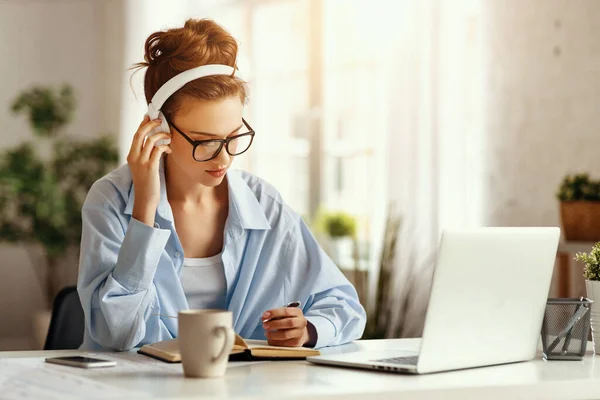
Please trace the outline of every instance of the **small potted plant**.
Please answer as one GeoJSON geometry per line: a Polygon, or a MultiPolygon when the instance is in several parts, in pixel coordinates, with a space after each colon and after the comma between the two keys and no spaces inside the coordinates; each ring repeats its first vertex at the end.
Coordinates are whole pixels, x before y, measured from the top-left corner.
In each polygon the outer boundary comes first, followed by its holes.
{"type": "Polygon", "coordinates": [[[588,254],[581,252],[576,254],[575,260],[584,263],[584,269],[583,273],[585,280],[587,297],[595,303],[592,306],[592,313],[591,320],[592,334],[594,342],[594,350],[596,354],[600,354],[600,346],[596,345],[596,338],[597,334],[600,338],[600,319],[597,319],[598,308],[600,303],[600,243],[597,243],[588,254]]]}
{"type": "Polygon", "coordinates": [[[348,265],[352,263],[354,241],[356,234],[356,221],[354,217],[344,212],[322,212],[319,218],[320,228],[328,237],[328,244],[326,248],[333,261],[339,266],[344,265],[348,265]]]}
{"type": "Polygon", "coordinates": [[[595,242],[600,240],[600,181],[592,180],[586,172],[581,174],[569,175],[564,178],[558,191],[557,196],[560,202],[560,212],[564,235],[567,240],[574,241],[593,241],[595,242]]]}

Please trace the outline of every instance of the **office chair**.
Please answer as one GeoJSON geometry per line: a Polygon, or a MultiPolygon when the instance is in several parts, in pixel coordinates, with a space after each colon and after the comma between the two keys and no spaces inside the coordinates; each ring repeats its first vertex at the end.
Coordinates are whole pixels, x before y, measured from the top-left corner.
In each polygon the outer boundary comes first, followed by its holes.
{"type": "Polygon", "coordinates": [[[62,289],[57,295],[54,300],[50,324],[44,348],[44,350],[63,350],[78,349],[83,342],[84,326],[84,315],[78,294],[75,286],[69,286],[62,289]]]}

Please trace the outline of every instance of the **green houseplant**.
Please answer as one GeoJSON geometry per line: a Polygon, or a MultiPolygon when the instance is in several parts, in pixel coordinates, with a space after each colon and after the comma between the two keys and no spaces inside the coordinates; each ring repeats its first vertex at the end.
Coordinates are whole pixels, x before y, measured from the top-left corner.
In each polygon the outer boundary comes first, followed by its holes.
{"type": "Polygon", "coordinates": [[[394,203],[388,205],[388,211],[386,217],[378,272],[374,278],[375,282],[374,287],[367,287],[368,276],[360,268],[359,263],[360,259],[359,248],[356,238],[357,224],[355,217],[343,212],[328,212],[321,210],[317,213],[315,230],[326,234],[329,240],[324,247],[333,255],[332,259],[340,253],[331,250],[332,244],[341,241],[352,246],[342,256],[349,252],[354,262],[354,284],[360,299],[368,314],[367,323],[363,337],[365,339],[380,339],[394,337],[399,337],[402,327],[399,320],[395,320],[394,316],[403,311],[401,307],[394,303],[393,283],[396,279],[397,270],[395,266],[402,220],[401,215],[395,211],[394,203]],[[371,289],[373,290],[373,296],[368,296],[371,289]]]}
{"type": "Polygon", "coordinates": [[[580,252],[576,254],[575,260],[584,263],[583,277],[587,280],[585,281],[600,282],[600,243],[597,243],[592,249],[589,253],[580,252]]]}
{"type": "Polygon", "coordinates": [[[61,274],[62,260],[69,251],[78,251],[81,235],[81,208],[86,195],[93,182],[115,167],[118,160],[118,151],[111,136],[102,136],[84,141],[64,135],[64,128],[72,119],[77,104],[72,88],[67,84],[59,88],[40,86],[22,92],[12,103],[13,113],[27,116],[35,138],[0,153],[0,241],[24,245],[30,256],[48,308],[61,285],[58,278],[61,274]],[[44,262],[36,262],[39,255],[44,262]]]}
{"type": "Polygon", "coordinates": [[[591,320],[592,334],[595,354],[600,354],[600,347],[597,343],[596,336],[600,334],[600,321],[595,318],[600,302],[600,243],[598,243],[593,246],[592,250],[588,253],[581,252],[576,254],[575,260],[583,263],[584,265],[583,273],[585,280],[587,297],[593,301],[592,308],[592,315],[591,320]]]}
{"type": "Polygon", "coordinates": [[[360,268],[361,258],[361,253],[359,243],[357,237],[357,220],[351,215],[344,212],[339,212],[326,211],[321,208],[318,211],[313,222],[314,231],[325,250],[334,262],[344,270],[348,271],[350,266],[353,265],[353,278],[349,277],[353,282],[361,300],[366,301],[367,293],[366,271],[360,268]]]}
{"type": "Polygon", "coordinates": [[[334,213],[325,213],[322,218],[323,218],[322,224],[325,231],[331,238],[352,237],[356,236],[356,222],[355,218],[348,214],[343,212],[336,212],[334,213]]]}
{"type": "Polygon", "coordinates": [[[324,246],[325,249],[335,263],[339,266],[346,266],[351,264],[356,240],[356,232],[357,228],[356,219],[348,213],[342,212],[333,212],[320,210],[317,215],[317,230],[324,233],[326,236],[324,246]]]}
{"type": "Polygon", "coordinates": [[[568,175],[562,181],[556,196],[560,202],[560,212],[564,235],[567,240],[576,241],[596,241],[600,240],[600,181],[591,179],[587,173],[581,173],[580,174],[568,175]]]}

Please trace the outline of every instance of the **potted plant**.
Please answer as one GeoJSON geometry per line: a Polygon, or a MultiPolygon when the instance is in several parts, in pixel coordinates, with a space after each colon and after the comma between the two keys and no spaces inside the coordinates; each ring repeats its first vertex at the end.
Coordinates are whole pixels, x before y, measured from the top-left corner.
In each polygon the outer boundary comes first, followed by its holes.
{"type": "Polygon", "coordinates": [[[405,308],[407,304],[397,304],[393,301],[394,291],[393,283],[398,272],[395,265],[402,221],[401,215],[396,212],[394,204],[390,204],[386,218],[378,271],[375,277],[375,287],[367,286],[368,276],[360,267],[360,254],[356,239],[357,224],[355,218],[344,212],[326,212],[320,209],[313,221],[314,232],[326,251],[330,254],[332,260],[339,265],[338,258],[349,259],[354,262],[354,278],[353,282],[360,299],[368,314],[363,339],[379,339],[400,337],[402,328],[401,320],[395,320],[394,316],[405,308]],[[338,250],[334,249],[337,244],[338,250]]]}
{"type": "Polygon", "coordinates": [[[584,266],[583,274],[585,279],[587,297],[594,302],[592,306],[591,322],[593,342],[594,342],[594,350],[596,354],[600,354],[600,346],[596,346],[596,336],[600,334],[600,318],[600,313],[597,311],[600,303],[600,243],[597,243],[588,254],[581,252],[576,254],[575,260],[583,262],[584,266]]]}
{"type": "Polygon", "coordinates": [[[583,173],[581,174],[569,175],[564,178],[560,186],[557,196],[560,202],[560,211],[563,230],[566,239],[572,241],[600,241],[600,181],[590,179],[588,174],[583,173]]]}
{"type": "Polygon", "coordinates": [[[118,153],[112,137],[102,136],[86,141],[80,141],[63,135],[64,127],[71,121],[76,104],[72,88],[66,84],[58,89],[51,87],[35,87],[20,94],[12,103],[12,112],[26,115],[36,138],[0,153],[0,241],[24,245],[31,259],[45,302],[45,308],[34,319],[34,339],[38,348],[44,341],[50,317],[50,308],[54,297],[64,284],[73,284],[76,280],[76,263],[81,235],[81,208],[88,190],[97,179],[115,167],[118,160],[118,153]]]}
{"type": "Polygon", "coordinates": [[[322,212],[319,218],[320,224],[320,228],[327,236],[328,241],[325,247],[333,261],[339,266],[346,266],[352,264],[353,256],[354,241],[356,234],[356,221],[354,217],[344,212],[322,212]]]}

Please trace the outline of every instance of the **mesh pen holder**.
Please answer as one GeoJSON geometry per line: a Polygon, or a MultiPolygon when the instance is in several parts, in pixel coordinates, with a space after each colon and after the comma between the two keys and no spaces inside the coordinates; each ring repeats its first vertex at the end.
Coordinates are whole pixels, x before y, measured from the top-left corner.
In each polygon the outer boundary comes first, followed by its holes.
{"type": "Polygon", "coordinates": [[[541,335],[543,347],[543,358],[547,360],[580,360],[584,357],[586,350],[590,328],[590,312],[593,301],[586,298],[573,299],[563,298],[558,298],[554,299],[548,299],[544,316],[541,335]]]}

